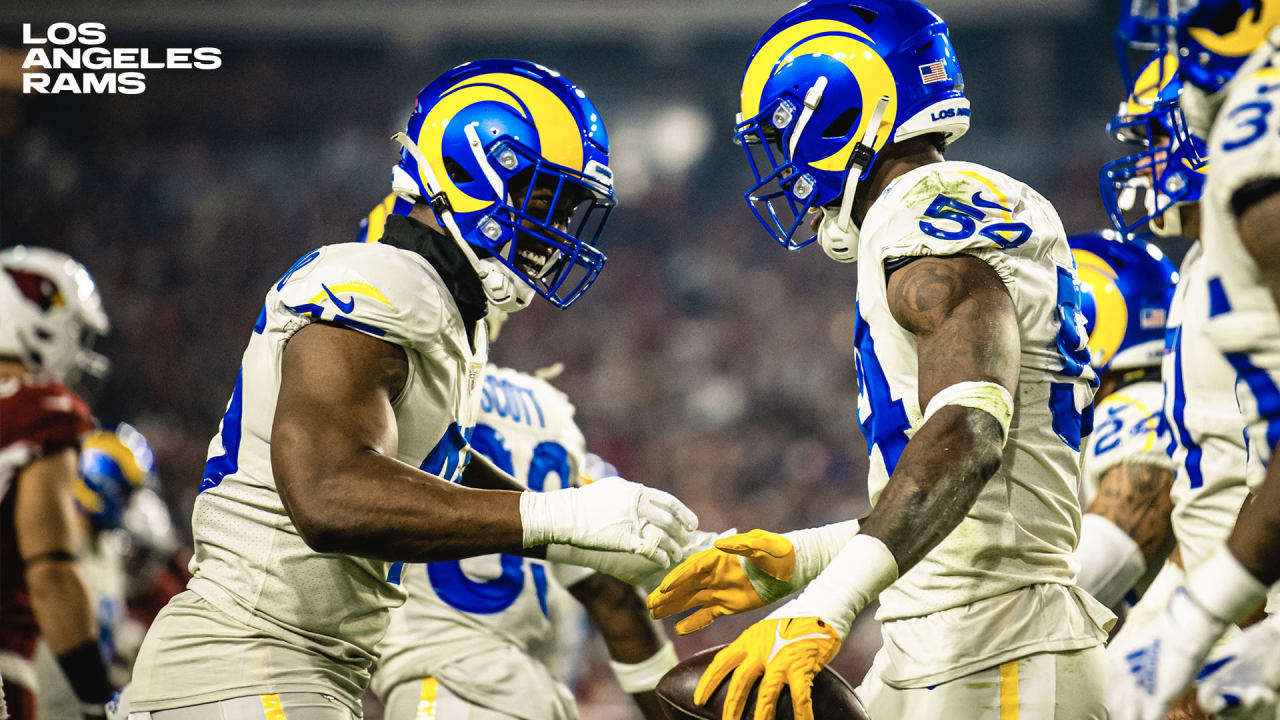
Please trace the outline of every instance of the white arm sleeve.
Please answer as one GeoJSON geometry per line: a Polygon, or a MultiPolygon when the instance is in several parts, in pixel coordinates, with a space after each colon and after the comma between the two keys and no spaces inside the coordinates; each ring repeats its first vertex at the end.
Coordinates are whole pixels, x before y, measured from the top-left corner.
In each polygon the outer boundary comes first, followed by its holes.
{"type": "Polygon", "coordinates": [[[1107,607],[1115,607],[1146,571],[1146,564],[1138,544],[1110,520],[1102,516],[1090,513],[1083,516],[1082,521],[1081,539],[1076,551],[1080,566],[1077,584],[1107,607]]]}

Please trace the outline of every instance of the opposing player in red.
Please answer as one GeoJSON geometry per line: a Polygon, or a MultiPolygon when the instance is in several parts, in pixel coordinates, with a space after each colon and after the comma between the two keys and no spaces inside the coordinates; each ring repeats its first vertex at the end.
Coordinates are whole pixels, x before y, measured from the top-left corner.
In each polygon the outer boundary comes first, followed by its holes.
{"type": "Polygon", "coordinates": [[[83,717],[102,717],[112,690],[97,641],[97,626],[89,594],[75,563],[82,541],[72,490],[77,478],[80,437],[94,427],[88,406],[69,386],[86,375],[101,375],[107,361],[89,349],[90,339],[107,331],[108,322],[93,280],[82,265],[66,255],[51,250],[18,246],[0,252],[0,421],[0,618],[0,682],[9,714],[17,720],[35,719],[34,674],[31,662],[39,638],[47,642],[80,701],[83,717]]]}

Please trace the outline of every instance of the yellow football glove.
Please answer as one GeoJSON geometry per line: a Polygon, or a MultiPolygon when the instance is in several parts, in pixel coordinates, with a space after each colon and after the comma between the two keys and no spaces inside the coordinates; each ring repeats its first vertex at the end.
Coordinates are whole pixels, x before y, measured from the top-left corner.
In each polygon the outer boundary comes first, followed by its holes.
{"type": "Polygon", "coordinates": [[[715,547],[693,554],[674,568],[648,597],[647,604],[654,618],[662,618],[696,607],[700,609],[678,622],[675,630],[682,635],[692,633],[707,626],[721,616],[744,612],[762,607],[790,592],[792,588],[764,590],[764,597],[760,587],[790,580],[795,569],[795,550],[791,542],[781,535],[757,529],[723,538],[715,542],[715,547]],[[769,577],[751,578],[746,567],[746,560],[769,577]]]}
{"type": "Polygon", "coordinates": [[[842,641],[835,629],[818,617],[767,619],[752,625],[733,642],[718,653],[700,679],[693,697],[695,704],[705,704],[723,680],[732,673],[723,709],[722,720],[739,720],[756,679],[761,678],[753,720],[773,720],[782,688],[789,685],[794,716],[798,720],[814,720],[811,689],[814,678],[838,653],[842,641]]]}

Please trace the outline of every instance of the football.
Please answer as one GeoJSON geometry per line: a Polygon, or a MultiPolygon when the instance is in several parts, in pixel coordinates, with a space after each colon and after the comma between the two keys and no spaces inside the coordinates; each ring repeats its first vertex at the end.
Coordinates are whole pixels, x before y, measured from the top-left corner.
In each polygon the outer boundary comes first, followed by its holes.
{"type": "MultiPolygon", "coordinates": [[[[698,706],[693,703],[694,691],[702,674],[723,645],[704,650],[682,661],[662,678],[656,692],[668,717],[672,720],[719,720],[729,683],[723,681],[705,705],[698,706]]],[[[851,687],[839,674],[829,668],[824,668],[814,681],[812,692],[815,720],[865,720],[868,716],[851,687]]],[[[794,717],[788,689],[784,688],[781,694],[776,715],[777,720],[790,720],[794,717]]],[[[755,688],[753,688],[742,717],[751,719],[755,706],[755,688]]]]}

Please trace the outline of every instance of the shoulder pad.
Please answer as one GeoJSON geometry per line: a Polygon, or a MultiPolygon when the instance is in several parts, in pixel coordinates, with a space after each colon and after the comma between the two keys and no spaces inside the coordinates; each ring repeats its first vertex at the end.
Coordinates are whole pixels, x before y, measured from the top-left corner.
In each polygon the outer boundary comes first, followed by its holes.
{"type": "Polygon", "coordinates": [[[0,416],[5,419],[0,425],[0,449],[18,443],[34,445],[44,454],[53,453],[68,447],[77,447],[83,435],[93,429],[94,421],[87,404],[69,388],[55,382],[41,383],[24,383],[15,379],[12,384],[6,383],[0,387],[0,416]]]}

